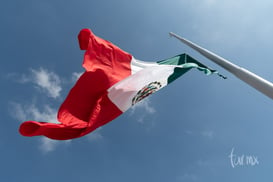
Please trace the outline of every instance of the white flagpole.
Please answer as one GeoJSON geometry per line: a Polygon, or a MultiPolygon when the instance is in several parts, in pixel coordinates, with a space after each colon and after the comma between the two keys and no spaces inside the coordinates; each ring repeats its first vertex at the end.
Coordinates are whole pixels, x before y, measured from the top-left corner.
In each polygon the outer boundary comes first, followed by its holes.
{"type": "Polygon", "coordinates": [[[273,83],[272,83],[257,75],[237,65],[232,63],[229,61],[198,45],[171,32],[169,34],[182,42],[195,50],[204,56],[212,61],[225,69],[230,72],[243,81],[257,90],[261,92],[266,95],[272,99],[273,99],[273,83]]]}

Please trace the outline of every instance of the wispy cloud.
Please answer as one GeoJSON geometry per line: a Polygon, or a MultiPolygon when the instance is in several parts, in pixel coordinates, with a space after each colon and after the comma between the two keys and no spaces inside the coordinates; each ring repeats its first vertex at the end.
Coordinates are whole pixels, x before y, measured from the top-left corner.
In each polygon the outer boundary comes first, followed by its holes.
{"type": "Polygon", "coordinates": [[[39,147],[40,150],[44,153],[46,153],[54,151],[57,145],[57,142],[59,141],[48,139],[50,138],[43,137],[40,139],[41,143],[39,147]]]}
{"type": "Polygon", "coordinates": [[[60,93],[62,89],[60,85],[60,81],[61,83],[59,76],[53,72],[51,72],[43,68],[38,69],[40,70],[31,69],[32,74],[33,76],[30,80],[39,87],[45,92],[47,93],[49,97],[56,98],[60,96],[60,93]]]}
{"type": "MultiPolygon", "coordinates": [[[[34,103],[25,105],[18,103],[14,102],[10,102],[10,110],[11,114],[15,119],[23,122],[29,118],[31,118],[36,121],[43,121],[55,123],[59,123],[58,122],[56,118],[56,110],[51,107],[48,105],[44,105],[42,109],[40,110],[34,103]]],[[[51,152],[54,151],[60,142],[44,137],[42,137],[40,141],[41,141],[39,148],[43,153],[51,152]]]]}
{"type": "MultiPolygon", "coordinates": [[[[81,72],[76,72],[72,73],[68,81],[64,78],[60,78],[57,74],[44,68],[40,68],[38,69],[30,69],[30,72],[27,74],[21,74],[13,73],[9,74],[7,78],[15,81],[19,83],[24,84],[32,83],[38,90],[45,94],[41,95],[44,97],[48,97],[56,99],[61,95],[62,85],[66,84],[70,84],[76,82],[83,73],[81,72]]],[[[37,121],[42,121],[55,123],[59,123],[57,119],[57,109],[51,106],[53,104],[42,103],[44,104],[36,104],[35,98],[31,98],[31,102],[27,103],[10,102],[10,113],[13,118],[22,122],[30,119],[37,121]]],[[[64,144],[71,143],[71,140],[64,141],[60,141],[54,140],[44,137],[39,139],[40,143],[38,148],[44,153],[52,152],[59,146],[64,144]]],[[[88,135],[87,135],[86,139],[90,142],[98,141],[104,138],[101,133],[101,127],[95,131],[88,135]]],[[[144,109],[148,113],[154,113],[155,111],[153,107],[151,106],[149,101],[145,101],[137,105],[133,110],[133,112],[139,109],[144,109]]]]}
{"type": "Polygon", "coordinates": [[[214,132],[212,131],[203,131],[201,132],[201,136],[202,136],[209,139],[213,139],[214,137],[214,132]]]}
{"type": "Polygon", "coordinates": [[[55,150],[57,146],[62,145],[69,145],[71,142],[71,140],[62,141],[54,140],[44,137],[43,137],[40,139],[41,143],[39,147],[39,149],[43,152],[41,153],[47,154],[45,153],[51,152],[55,150]]]}
{"type": "Polygon", "coordinates": [[[11,73],[7,74],[7,78],[15,81],[22,84],[30,83],[34,84],[35,88],[36,88],[46,94],[47,96],[55,99],[60,96],[60,93],[62,89],[61,84],[61,80],[59,76],[55,73],[46,69],[41,67],[40,69],[30,69],[30,72],[27,74],[23,74],[11,73]]]}
{"type": "Polygon", "coordinates": [[[145,111],[150,114],[152,114],[156,112],[155,108],[153,107],[149,98],[147,98],[143,100],[138,103],[131,108],[132,113],[133,113],[137,110],[139,109],[143,109],[145,111]]]}
{"type": "Polygon", "coordinates": [[[36,103],[29,104],[25,104],[25,105],[18,103],[14,102],[10,102],[10,108],[11,116],[20,121],[23,121],[29,119],[27,118],[32,118],[33,120],[50,122],[53,123],[59,123],[56,118],[57,113],[56,109],[54,109],[48,105],[44,105],[42,109],[42,111],[34,104],[36,103]]]}
{"type": "Polygon", "coordinates": [[[9,107],[10,115],[15,119],[21,121],[27,120],[28,116],[28,115],[22,105],[18,103],[14,102],[10,102],[9,107]]]}
{"type": "Polygon", "coordinates": [[[84,72],[73,72],[72,75],[72,82],[76,82],[80,77],[83,73],[84,72]]]}
{"type": "Polygon", "coordinates": [[[145,98],[145,99],[141,101],[132,107],[130,111],[130,115],[135,115],[138,111],[143,113],[137,117],[136,116],[136,120],[141,123],[145,122],[144,121],[144,119],[147,114],[150,115],[155,113],[156,111],[154,107],[153,107],[151,102],[150,99],[151,98],[145,98]]]}
{"type": "MultiPolygon", "coordinates": [[[[59,97],[62,89],[61,84],[61,80],[59,76],[55,73],[44,68],[38,69],[30,69],[30,73],[26,74],[19,75],[14,73],[9,75],[9,79],[13,79],[22,84],[30,83],[34,84],[35,88],[45,93],[45,96],[55,99],[59,97]]],[[[38,106],[35,102],[33,97],[31,103],[23,104],[16,102],[10,102],[10,113],[13,118],[22,122],[30,119],[37,121],[42,121],[54,123],[59,123],[57,120],[57,110],[48,104],[43,104],[38,106]]],[[[43,137],[40,141],[41,141],[39,148],[45,153],[50,152],[56,149],[56,148],[60,142],[43,137]]]]}
{"type": "Polygon", "coordinates": [[[61,96],[62,87],[67,85],[70,86],[76,82],[83,73],[84,72],[73,72],[69,78],[63,78],[61,77],[56,73],[45,68],[42,67],[38,69],[29,69],[29,71],[30,72],[21,74],[15,73],[9,73],[5,75],[6,78],[10,80],[14,81],[18,83],[25,84],[31,83],[38,90],[46,96],[55,99],[61,96]]]}

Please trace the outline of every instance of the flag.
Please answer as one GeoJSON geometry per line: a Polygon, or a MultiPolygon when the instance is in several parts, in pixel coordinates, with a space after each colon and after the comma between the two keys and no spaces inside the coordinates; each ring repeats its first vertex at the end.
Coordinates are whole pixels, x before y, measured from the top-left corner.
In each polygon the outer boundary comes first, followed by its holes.
{"type": "Polygon", "coordinates": [[[199,62],[186,54],[177,55],[169,59],[156,62],[146,62],[135,59],[132,55],[124,51],[112,43],[94,35],[90,29],[82,29],[78,36],[80,49],[85,50],[83,65],[86,71],[82,75],[71,90],[59,109],[57,118],[60,123],[29,121],[22,123],[19,129],[20,133],[24,136],[34,136],[43,135],[52,139],[63,140],[75,138],[83,136],[102,126],[118,117],[132,106],[136,104],[146,97],[167,85],[188,71],[192,68],[196,68],[206,74],[217,72],[209,68],[199,62]]]}

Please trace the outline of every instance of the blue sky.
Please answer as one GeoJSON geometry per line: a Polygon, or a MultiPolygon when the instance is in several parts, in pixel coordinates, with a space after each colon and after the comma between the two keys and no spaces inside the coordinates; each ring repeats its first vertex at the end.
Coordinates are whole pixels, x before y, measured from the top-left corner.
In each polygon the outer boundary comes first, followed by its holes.
{"type": "Polygon", "coordinates": [[[235,181],[268,181],[273,178],[272,170],[273,160],[273,145],[272,100],[261,94],[218,66],[169,36],[167,32],[174,32],[273,82],[273,37],[272,11],[273,2],[269,0],[256,1],[252,0],[180,0],[166,1],[160,0],[146,1],[142,0],[134,1],[119,0],[113,1],[99,0],[58,1],[12,0],[0,2],[0,24],[1,55],[0,78],[2,87],[0,98],[1,102],[0,155],[0,180],[13,182],[22,181],[34,182],[61,181],[94,181],[98,182],[111,181],[127,182],[152,181],[164,182],[235,181]],[[91,28],[95,34],[112,42],[141,60],[148,61],[158,61],[185,52],[228,77],[226,81],[214,75],[206,76],[198,71],[192,70],[179,79],[150,97],[135,108],[131,109],[115,120],[89,135],[78,139],[67,141],[55,141],[42,137],[29,138],[20,136],[17,130],[23,120],[55,121],[58,108],[79,75],[84,70],[81,66],[83,55],[78,46],[77,35],[82,28],[91,28]],[[237,157],[253,157],[260,162],[252,166],[244,160],[242,165],[232,166],[230,156],[232,152],[237,157]]]}

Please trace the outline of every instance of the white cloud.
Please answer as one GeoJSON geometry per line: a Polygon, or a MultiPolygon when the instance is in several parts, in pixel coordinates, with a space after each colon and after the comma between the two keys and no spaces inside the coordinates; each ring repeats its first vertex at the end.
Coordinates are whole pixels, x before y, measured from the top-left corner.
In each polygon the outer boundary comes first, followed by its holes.
{"type": "MultiPolygon", "coordinates": [[[[27,119],[31,118],[36,121],[44,121],[54,123],[59,123],[56,118],[57,113],[55,109],[54,109],[48,105],[43,106],[42,112],[34,103],[27,105],[29,104],[23,105],[19,103],[13,102],[11,103],[10,104],[10,112],[13,117],[18,120],[22,122],[27,120],[27,119]]],[[[56,148],[61,142],[44,137],[40,140],[41,142],[39,148],[44,153],[50,152],[55,150],[56,148]]]]}
{"type": "Polygon", "coordinates": [[[60,123],[57,121],[56,114],[57,116],[57,111],[49,106],[50,105],[44,105],[43,107],[43,111],[40,111],[40,110],[34,103],[30,104],[23,105],[19,103],[13,102],[11,102],[10,105],[10,110],[11,116],[18,120],[23,121],[29,119],[27,118],[32,118],[33,120],[40,121],[44,121],[54,123],[60,123]]]}
{"type": "Polygon", "coordinates": [[[22,84],[29,83],[33,83],[38,89],[47,94],[47,96],[55,99],[60,96],[60,93],[62,89],[61,84],[61,80],[57,74],[51,71],[49,71],[43,68],[39,68],[41,69],[30,69],[30,73],[28,74],[24,74],[20,75],[16,73],[9,73],[7,76],[8,79],[11,79],[22,84]]]}
{"type": "MultiPolygon", "coordinates": [[[[39,69],[30,69],[31,73],[29,74],[25,74],[19,75],[15,73],[9,74],[8,78],[16,81],[23,84],[27,83],[31,83],[35,84],[36,88],[44,92],[47,96],[55,99],[60,96],[60,93],[62,89],[61,84],[61,80],[59,76],[55,73],[42,68],[39,69]]],[[[15,102],[10,102],[10,113],[13,118],[22,122],[30,119],[37,121],[41,121],[55,123],[59,123],[57,119],[57,110],[49,105],[45,104],[38,107],[33,98],[31,104],[23,104],[15,102]]],[[[39,149],[44,153],[53,152],[59,145],[70,142],[70,140],[65,141],[61,141],[53,140],[45,137],[41,137],[40,142],[39,149]]],[[[82,74],[73,72],[72,77],[76,79],[82,74]]],[[[97,133],[95,138],[99,138],[99,134],[97,133]]]]}
{"type": "Polygon", "coordinates": [[[28,115],[25,111],[22,105],[18,103],[12,102],[11,101],[9,108],[11,116],[15,119],[21,121],[27,120],[28,115]]]}
{"type": "Polygon", "coordinates": [[[57,121],[56,114],[57,116],[57,111],[49,106],[47,105],[46,104],[43,108],[43,111],[40,111],[35,105],[31,105],[31,106],[28,111],[33,117],[35,120],[42,121],[44,120],[45,121],[53,123],[60,123],[57,121]]]}
{"type": "Polygon", "coordinates": [[[59,141],[54,140],[44,137],[42,137],[40,141],[41,141],[41,143],[39,147],[40,150],[44,153],[46,153],[54,151],[57,145],[57,142],[59,141]]]}
{"type": "Polygon", "coordinates": [[[42,137],[40,141],[41,141],[41,143],[39,147],[40,150],[45,154],[49,152],[51,152],[55,150],[57,146],[61,145],[62,144],[70,144],[71,142],[71,140],[62,141],[54,140],[50,139],[46,137],[42,137]]]}
{"type": "Polygon", "coordinates": [[[72,75],[72,82],[76,82],[83,73],[84,72],[73,72],[72,75]]]}
{"type": "Polygon", "coordinates": [[[16,73],[9,73],[5,75],[6,79],[8,79],[14,81],[15,81],[22,84],[26,83],[31,82],[31,76],[28,76],[24,74],[20,75],[16,73]]]}
{"type": "MultiPolygon", "coordinates": [[[[22,84],[31,83],[35,84],[36,88],[45,92],[47,96],[55,99],[60,96],[60,93],[62,89],[61,85],[61,78],[55,73],[42,68],[39,69],[30,69],[31,73],[29,74],[23,74],[21,75],[14,73],[9,74],[7,78],[14,80],[22,84]]],[[[59,123],[57,119],[57,110],[49,105],[47,104],[37,105],[32,97],[32,103],[28,104],[23,104],[15,102],[10,102],[9,109],[11,116],[15,119],[21,122],[29,120],[29,119],[37,121],[41,121],[55,123],[59,123]]],[[[63,141],[53,140],[45,137],[41,137],[39,141],[40,141],[39,149],[44,153],[53,152],[58,146],[72,142],[69,140],[63,141]]],[[[100,129],[97,130],[88,135],[87,136],[88,141],[97,141],[102,139],[103,137],[100,132],[100,129]]],[[[71,79],[75,83],[82,74],[82,73],[73,72],[71,79]]],[[[144,104],[144,106],[149,112],[153,112],[149,105],[144,104]]],[[[63,84],[67,82],[62,82],[63,84]]],[[[71,84],[71,82],[68,83],[71,84]]]]}
{"type": "Polygon", "coordinates": [[[149,98],[145,98],[145,99],[139,102],[131,108],[132,113],[133,113],[137,110],[140,109],[144,109],[147,113],[152,114],[156,112],[155,108],[151,105],[151,102],[149,98]]]}
{"type": "Polygon", "coordinates": [[[208,138],[209,139],[213,139],[214,135],[214,132],[212,131],[202,131],[201,134],[202,136],[208,138]]]}
{"type": "Polygon", "coordinates": [[[137,122],[142,123],[144,122],[144,119],[147,114],[151,114],[150,115],[155,113],[156,111],[154,107],[153,107],[149,98],[145,98],[145,99],[139,102],[131,108],[131,112],[130,114],[131,116],[136,114],[138,111],[141,112],[143,112],[137,117],[136,118],[137,122]]]}
{"type": "Polygon", "coordinates": [[[33,76],[31,81],[38,86],[47,93],[49,97],[56,98],[60,96],[60,93],[62,89],[60,85],[61,82],[59,76],[53,72],[49,72],[49,71],[43,68],[41,68],[38,70],[31,69],[33,76]]]}

